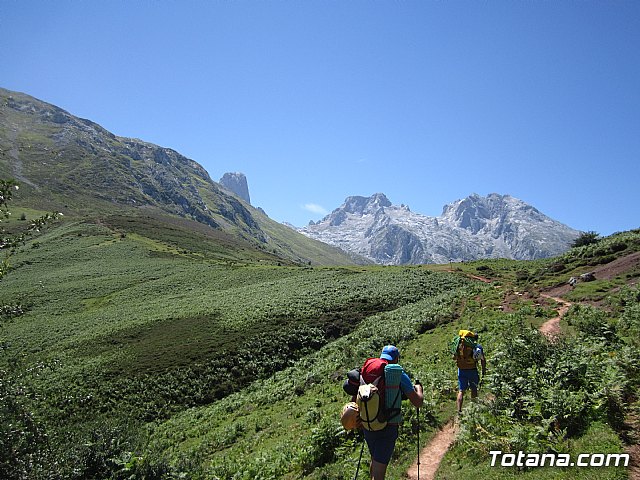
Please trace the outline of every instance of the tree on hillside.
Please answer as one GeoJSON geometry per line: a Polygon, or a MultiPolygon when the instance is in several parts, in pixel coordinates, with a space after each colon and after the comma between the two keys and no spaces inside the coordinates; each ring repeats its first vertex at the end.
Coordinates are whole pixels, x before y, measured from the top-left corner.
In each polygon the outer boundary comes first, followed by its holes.
{"type": "Polygon", "coordinates": [[[600,240],[598,232],[592,231],[588,231],[586,232],[582,232],[580,236],[577,237],[571,245],[572,248],[584,246],[596,243],[600,240]]]}

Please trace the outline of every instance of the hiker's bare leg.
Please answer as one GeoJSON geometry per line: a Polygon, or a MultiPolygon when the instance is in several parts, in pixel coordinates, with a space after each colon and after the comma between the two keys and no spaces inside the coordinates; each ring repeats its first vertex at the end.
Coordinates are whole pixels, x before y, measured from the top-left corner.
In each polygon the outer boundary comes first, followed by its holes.
{"type": "Polygon", "coordinates": [[[372,459],[370,468],[371,480],[384,480],[386,473],[387,465],[377,462],[372,459]]]}
{"type": "Polygon", "coordinates": [[[477,398],[478,394],[478,393],[477,389],[471,388],[471,398],[472,400],[477,398]]]}
{"type": "Polygon", "coordinates": [[[457,397],[457,402],[456,400],[457,407],[457,411],[461,413],[463,401],[464,395],[464,391],[460,390],[459,391],[457,397]]]}

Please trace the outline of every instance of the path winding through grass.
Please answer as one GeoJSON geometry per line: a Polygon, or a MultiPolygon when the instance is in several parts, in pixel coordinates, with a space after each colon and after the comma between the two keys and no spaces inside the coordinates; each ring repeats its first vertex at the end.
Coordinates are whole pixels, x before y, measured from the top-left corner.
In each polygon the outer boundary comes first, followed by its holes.
{"type": "Polygon", "coordinates": [[[542,297],[553,300],[561,305],[558,311],[558,316],[550,319],[541,326],[539,330],[550,340],[557,338],[561,334],[560,324],[560,320],[567,312],[572,304],[558,297],[556,297],[546,294],[541,293],[542,297]]]}
{"type": "Polygon", "coordinates": [[[451,419],[434,437],[424,449],[420,452],[419,456],[409,469],[407,475],[410,480],[432,480],[434,477],[442,459],[455,439],[457,432],[457,426],[451,419]]]}
{"type": "MultiPolygon", "coordinates": [[[[418,457],[408,470],[407,475],[410,480],[433,480],[440,464],[444,456],[455,439],[457,432],[457,426],[453,420],[450,420],[421,451],[418,457]]],[[[563,299],[546,294],[541,294],[542,297],[553,300],[561,305],[558,311],[558,316],[552,318],[547,321],[540,327],[540,331],[551,341],[559,336],[561,332],[560,325],[560,320],[567,312],[572,304],[563,299]]],[[[488,281],[487,279],[481,278],[476,279],[483,281],[488,281]]]]}

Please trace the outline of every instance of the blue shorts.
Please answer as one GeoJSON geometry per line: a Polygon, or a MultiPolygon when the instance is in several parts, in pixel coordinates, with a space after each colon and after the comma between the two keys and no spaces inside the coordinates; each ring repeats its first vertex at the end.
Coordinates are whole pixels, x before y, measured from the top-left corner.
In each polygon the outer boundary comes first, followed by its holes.
{"type": "Polygon", "coordinates": [[[460,391],[464,391],[470,388],[473,390],[477,390],[480,381],[479,376],[477,369],[458,369],[458,385],[460,391]]]}
{"type": "Polygon", "coordinates": [[[398,425],[391,424],[381,430],[377,431],[370,431],[363,429],[366,442],[372,459],[379,463],[388,465],[392,456],[398,436],[398,425]]]}

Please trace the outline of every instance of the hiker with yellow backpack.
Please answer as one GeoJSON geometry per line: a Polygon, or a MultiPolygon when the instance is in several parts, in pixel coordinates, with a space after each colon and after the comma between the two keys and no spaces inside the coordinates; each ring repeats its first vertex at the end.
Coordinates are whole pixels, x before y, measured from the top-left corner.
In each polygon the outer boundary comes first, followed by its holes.
{"type": "Polygon", "coordinates": [[[457,397],[457,408],[458,414],[462,409],[465,390],[471,390],[471,399],[477,398],[480,381],[477,366],[479,361],[482,369],[482,378],[486,373],[486,361],[482,346],[478,343],[478,335],[471,331],[467,330],[460,330],[458,334],[452,341],[450,345],[450,350],[457,365],[458,369],[458,383],[459,389],[457,397]]]}
{"type": "Polygon", "coordinates": [[[405,397],[417,408],[421,408],[423,401],[423,388],[417,381],[415,387],[399,363],[399,352],[396,346],[388,345],[383,348],[380,358],[371,358],[366,361],[361,369],[349,371],[343,389],[352,396],[352,401],[344,407],[341,418],[343,426],[347,429],[362,428],[371,457],[370,474],[372,480],[384,480],[388,464],[395,448],[399,426],[403,419],[401,411],[401,402],[405,397]]]}

